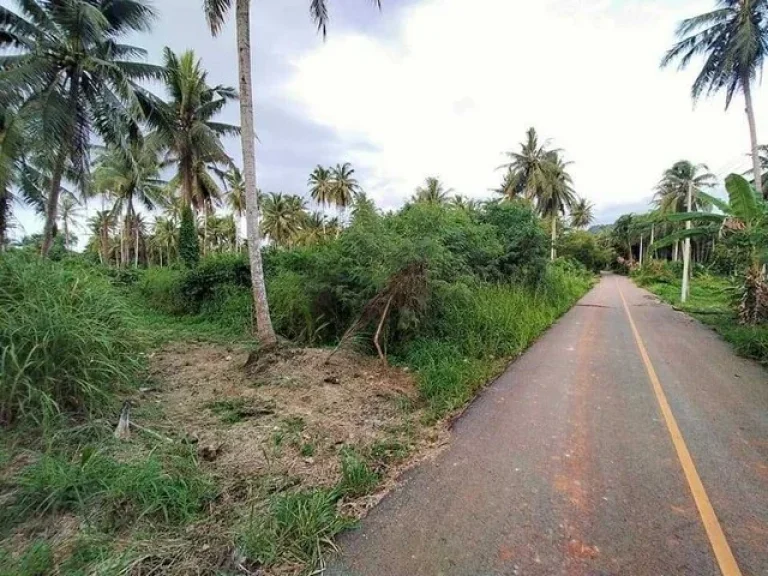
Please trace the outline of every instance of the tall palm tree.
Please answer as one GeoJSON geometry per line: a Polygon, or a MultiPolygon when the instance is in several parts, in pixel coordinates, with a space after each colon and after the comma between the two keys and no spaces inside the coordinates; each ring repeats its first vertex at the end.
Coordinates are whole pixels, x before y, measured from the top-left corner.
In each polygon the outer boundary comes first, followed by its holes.
{"type": "Polygon", "coordinates": [[[108,147],[98,158],[93,178],[95,190],[111,197],[114,203],[112,210],[115,215],[123,213],[123,229],[121,239],[121,265],[127,265],[131,248],[136,246],[137,237],[133,238],[136,227],[136,203],[140,204],[151,211],[160,200],[166,183],[160,176],[160,167],[158,163],[157,150],[152,142],[147,139],[137,137],[125,148],[108,147]]]}
{"type": "Polygon", "coordinates": [[[89,165],[90,135],[95,132],[106,142],[120,142],[135,129],[141,118],[135,103],[138,96],[135,81],[159,76],[159,68],[135,61],[146,51],[121,43],[124,36],[136,31],[148,31],[156,13],[148,0],[114,0],[110,2],[99,0],[17,0],[18,13],[0,5],[0,49],[15,52],[0,59],[0,108],[22,109],[30,118],[27,127],[37,141],[44,142],[54,156],[48,192],[41,253],[46,256],[53,240],[62,182],[68,164],[78,185],[84,188],[89,165]]]}
{"type": "MultiPolygon", "coordinates": [[[[225,19],[234,5],[235,10],[238,58],[241,123],[242,130],[241,137],[244,173],[246,184],[246,200],[249,207],[246,216],[255,315],[256,319],[257,335],[262,346],[269,347],[276,344],[276,338],[270,317],[263,272],[261,253],[261,242],[255,161],[255,136],[253,112],[252,76],[250,34],[250,0],[203,0],[203,5],[212,33],[216,36],[221,30],[225,19]]],[[[325,37],[327,23],[329,18],[326,0],[310,0],[310,14],[317,27],[325,37]]],[[[380,7],[380,0],[373,0],[374,4],[380,7]]]]}
{"type": "Polygon", "coordinates": [[[437,177],[427,177],[425,181],[424,185],[417,187],[413,199],[414,202],[435,205],[442,205],[446,203],[449,195],[453,190],[451,189],[446,190],[443,185],[437,177]]]}
{"type": "Polygon", "coordinates": [[[232,212],[235,219],[235,246],[238,251],[241,244],[240,235],[240,225],[243,216],[246,212],[245,182],[243,178],[242,173],[238,168],[232,167],[225,175],[224,180],[227,191],[227,203],[232,212]]]}
{"type": "Polygon", "coordinates": [[[695,101],[703,94],[710,95],[724,89],[726,94],[726,110],[730,105],[734,94],[740,90],[744,95],[750,134],[755,187],[762,192],[762,176],[760,167],[754,110],[751,90],[753,81],[761,75],[764,61],[768,52],[768,0],[716,0],[716,10],[684,20],[679,25],[676,32],[679,41],[666,54],[660,65],[664,67],[677,60],[681,69],[686,68],[694,56],[704,55],[704,63],[692,87],[692,95],[695,101]]]}
{"type": "Polygon", "coordinates": [[[82,212],[82,208],[81,204],[73,194],[63,194],[60,200],[58,218],[61,223],[61,228],[64,238],[64,248],[68,250],[71,249],[72,241],[72,230],[77,227],[77,221],[82,212]]]}
{"type": "Polygon", "coordinates": [[[715,183],[716,179],[714,174],[710,173],[706,165],[702,164],[694,164],[687,160],[680,160],[665,171],[660,181],[657,185],[654,197],[654,202],[664,214],[686,211],[686,199],[690,186],[692,191],[692,204],[695,211],[707,210],[711,205],[707,196],[702,194],[704,190],[712,187],[715,183]]]}
{"type": "Polygon", "coordinates": [[[100,262],[105,265],[108,265],[110,260],[110,238],[115,225],[115,216],[113,210],[101,210],[89,219],[89,226],[93,237],[98,239],[98,243],[100,262]]]}
{"type": "Polygon", "coordinates": [[[170,263],[177,255],[178,247],[178,227],[172,219],[165,217],[155,219],[154,230],[154,237],[160,250],[160,263],[162,267],[162,255],[164,249],[166,256],[166,263],[170,263]]]}
{"type": "Polygon", "coordinates": [[[332,203],[332,194],[333,182],[331,170],[318,164],[309,177],[308,183],[310,191],[310,195],[312,199],[321,206],[322,214],[323,215],[322,222],[323,231],[325,231],[325,209],[328,204],[332,203]]]}
{"type": "Polygon", "coordinates": [[[577,198],[571,209],[571,225],[576,228],[587,228],[594,220],[594,204],[585,198],[577,198]]]}
{"type": "Polygon", "coordinates": [[[337,164],[331,171],[331,182],[330,201],[339,209],[344,211],[353,203],[354,199],[361,189],[359,183],[354,177],[354,170],[349,162],[342,164],[337,164]]]}
{"type": "Polygon", "coordinates": [[[216,117],[228,103],[238,98],[234,88],[219,85],[211,87],[207,82],[207,72],[203,69],[201,60],[197,59],[193,51],[187,51],[179,55],[165,47],[163,54],[163,81],[170,100],[166,103],[157,98],[147,99],[145,106],[154,131],[150,138],[158,142],[158,146],[166,151],[165,165],[176,165],[176,174],[172,182],[180,187],[184,203],[202,211],[208,201],[206,197],[212,188],[216,188],[211,172],[219,165],[231,166],[231,160],[225,152],[221,137],[239,134],[239,127],[215,121],[216,117]]]}
{"type": "Polygon", "coordinates": [[[536,199],[537,209],[541,216],[551,220],[551,260],[556,259],[557,228],[558,216],[563,215],[572,208],[576,201],[576,196],[570,174],[567,171],[567,167],[572,163],[564,161],[559,151],[550,151],[546,153],[545,174],[545,180],[536,199]]]}
{"type": "Polygon", "coordinates": [[[538,198],[549,185],[550,179],[550,165],[553,157],[547,147],[547,142],[540,144],[535,128],[530,128],[526,134],[526,140],[520,144],[520,152],[505,152],[510,161],[499,167],[507,170],[503,187],[503,194],[510,199],[521,195],[530,200],[538,198]]]}
{"type": "Polygon", "coordinates": [[[263,226],[265,234],[271,238],[277,246],[287,246],[291,244],[304,223],[307,215],[304,209],[305,201],[298,196],[279,193],[270,193],[263,200],[262,206],[263,214],[263,226]]]}
{"type": "Polygon", "coordinates": [[[502,196],[504,200],[516,200],[522,196],[522,187],[519,182],[518,173],[514,172],[511,168],[507,168],[501,183],[500,183],[499,187],[492,190],[493,192],[502,196]]]}

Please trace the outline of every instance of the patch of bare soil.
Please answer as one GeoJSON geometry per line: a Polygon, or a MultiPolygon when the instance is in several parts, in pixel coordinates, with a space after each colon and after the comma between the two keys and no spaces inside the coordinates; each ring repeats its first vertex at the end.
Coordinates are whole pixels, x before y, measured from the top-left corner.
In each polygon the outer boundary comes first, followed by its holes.
{"type": "MultiPolygon", "coordinates": [[[[444,425],[424,426],[413,376],[403,369],[387,366],[377,359],[342,350],[331,357],[328,349],[284,348],[248,364],[248,351],[218,345],[174,343],[153,354],[149,365],[154,388],[143,389],[134,400],[134,422],[162,435],[196,444],[202,467],[216,476],[223,495],[211,515],[232,519],[231,509],[246,508],[253,502],[256,485],[263,495],[283,490],[335,486],[341,478],[340,452],[349,447],[366,454],[377,447],[396,448],[394,457],[372,464],[383,480],[376,494],[341,501],[342,513],[361,518],[396,482],[402,471],[425,457],[432,457],[447,443],[448,433],[444,425]]],[[[204,532],[214,528],[209,522],[204,532]]]]}

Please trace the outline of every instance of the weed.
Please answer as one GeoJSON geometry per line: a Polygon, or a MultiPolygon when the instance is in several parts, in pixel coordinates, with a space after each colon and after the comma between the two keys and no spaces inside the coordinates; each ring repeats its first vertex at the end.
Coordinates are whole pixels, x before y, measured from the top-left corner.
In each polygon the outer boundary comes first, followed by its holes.
{"type": "Polygon", "coordinates": [[[215,401],[210,403],[206,407],[219,416],[222,422],[232,424],[237,423],[249,418],[273,414],[275,410],[274,403],[266,404],[260,406],[253,402],[242,398],[215,401]]]}
{"type": "Polygon", "coordinates": [[[133,382],[139,368],[137,351],[141,349],[140,343],[131,329],[131,314],[105,278],[84,269],[70,270],[59,264],[19,254],[6,254],[0,261],[0,396],[0,425],[23,421],[40,426],[49,424],[60,412],[100,413],[112,405],[114,391],[133,382]]]}
{"type": "Polygon", "coordinates": [[[6,553],[0,552],[0,576],[49,576],[54,574],[54,560],[52,551],[48,543],[44,541],[36,541],[30,545],[18,559],[14,560],[10,554],[6,553]]]}
{"type": "Polygon", "coordinates": [[[392,439],[382,440],[373,443],[368,449],[369,459],[378,467],[385,468],[406,458],[410,452],[410,447],[397,439],[393,438],[392,439]]]}
{"type": "Polygon", "coordinates": [[[239,538],[239,546],[249,561],[266,567],[282,562],[301,562],[313,567],[321,562],[324,550],[333,547],[332,538],[338,533],[354,524],[351,520],[338,515],[336,505],[337,497],[331,490],[314,490],[287,494],[276,495],[270,501],[265,511],[252,514],[239,538]]]}
{"type": "Polygon", "coordinates": [[[182,524],[190,521],[201,509],[203,504],[216,495],[212,481],[200,473],[191,454],[153,453],[142,462],[119,462],[92,448],[86,448],[74,459],[55,454],[42,454],[35,463],[23,470],[13,483],[16,490],[15,509],[20,517],[31,511],[42,514],[54,511],[72,511],[87,513],[97,510],[106,525],[120,524],[146,516],[170,524],[182,524]]]}
{"type": "Polygon", "coordinates": [[[357,452],[349,448],[345,448],[340,455],[341,459],[342,478],[336,489],[340,496],[358,497],[369,493],[375,489],[378,484],[380,479],[379,474],[372,470],[364,458],[357,452]]]}
{"type": "Polygon", "coordinates": [[[300,455],[303,457],[310,457],[314,456],[315,452],[315,446],[311,443],[303,443],[300,449],[300,455]]]}

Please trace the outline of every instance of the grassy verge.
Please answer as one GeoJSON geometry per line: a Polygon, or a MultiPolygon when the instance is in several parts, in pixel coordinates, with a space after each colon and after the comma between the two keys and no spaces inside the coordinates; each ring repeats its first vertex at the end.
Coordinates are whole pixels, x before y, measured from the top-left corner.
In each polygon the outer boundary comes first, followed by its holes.
{"type": "Polygon", "coordinates": [[[690,297],[685,304],[680,302],[681,280],[665,274],[646,274],[636,274],[634,280],[641,286],[649,290],[677,308],[691,315],[704,324],[712,328],[734,347],[735,351],[740,355],[763,362],[768,362],[768,325],[748,326],[739,324],[735,310],[735,295],[739,287],[727,278],[706,274],[697,275],[692,279],[690,297]]]}
{"type": "Polygon", "coordinates": [[[405,356],[405,362],[416,371],[421,395],[428,405],[431,418],[438,419],[465,405],[492,378],[500,373],[509,361],[525,351],[535,339],[583,296],[593,284],[594,278],[590,275],[552,266],[538,289],[514,285],[482,285],[470,290],[455,288],[450,296],[444,298],[447,303],[431,338],[421,338],[413,343],[405,356]]]}

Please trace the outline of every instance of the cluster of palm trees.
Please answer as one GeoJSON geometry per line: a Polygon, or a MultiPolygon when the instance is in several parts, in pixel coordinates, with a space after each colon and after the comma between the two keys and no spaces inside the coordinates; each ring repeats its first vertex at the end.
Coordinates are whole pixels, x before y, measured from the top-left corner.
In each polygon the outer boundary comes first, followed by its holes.
{"type": "MultiPolygon", "coordinates": [[[[246,218],[257,335],[263,347],[276,344],[267,302],[261,257],[261,232],[255,166],[255,143],[250,36],[250,0],[201,0],[212,34],[219,34],[230,11],[235,12],[239,76],[240,129],[212,120],[236,94],[234,88],[207,86],[202,68],[191,52],[178,56],[166,50],[164,67],[145,63],[146,51],[124,42],[132,33],[149,31],[157,14],[149,0],[16,0],[17,12],[0,5],[0,159],[0,241],[4,245],[13,194],[36,206],[45,217],[41,253],[47,256],[57,231],[62,193],[68,184],[85,196],[94,188],[121,198],[123,212],[121,257],[136,259],[141,217],[135,206],[145,196],[152,204],[162,169],[173,164],[177,170],[171,182],[178,186],[183,215],[191,207],[205,216],[217,197],[218,186],[211,174],[231,164],[219,137],[240,132],[243,157],[243,213],[246,218]],[[101,176],[91,178],[91,151],[95,139],[106,145],[96,163],[103,167],[101,176]],[[166,85],[169,102],[157,98],[140,83],[158,79],[166,85]],[[155,154],[158,171],[149,168],[142,160],[155,154]],[[124,173],[118,178],[111,168],[124,167],[124,173]]],[[[324,36],[329,18],[326,0],[311,0],[309,14],[324,36]]],[[[107,218],[98,233],[108,237],[107,218]]]]}
{"type": "Polygon", "coordinates": [[[559,217],[570,212],[573,227],[587,227],[593,219],[594,206],[585,199],[578,197],[573,187],[573,182],[568,170],[569,162],[564,160],[563,150],[550,148],[548,141],[540,142],[535,129],[531,127],[526,134],[526,138],[520,145],[519,151],[506,152],[509,162],[501,166],[505,171],[501,186],[496,191],[506,199],[512,200],[521,198],[533,202],[540,215],[550,221],[551,233],[551,258],[555,260],[559,217]]]}

